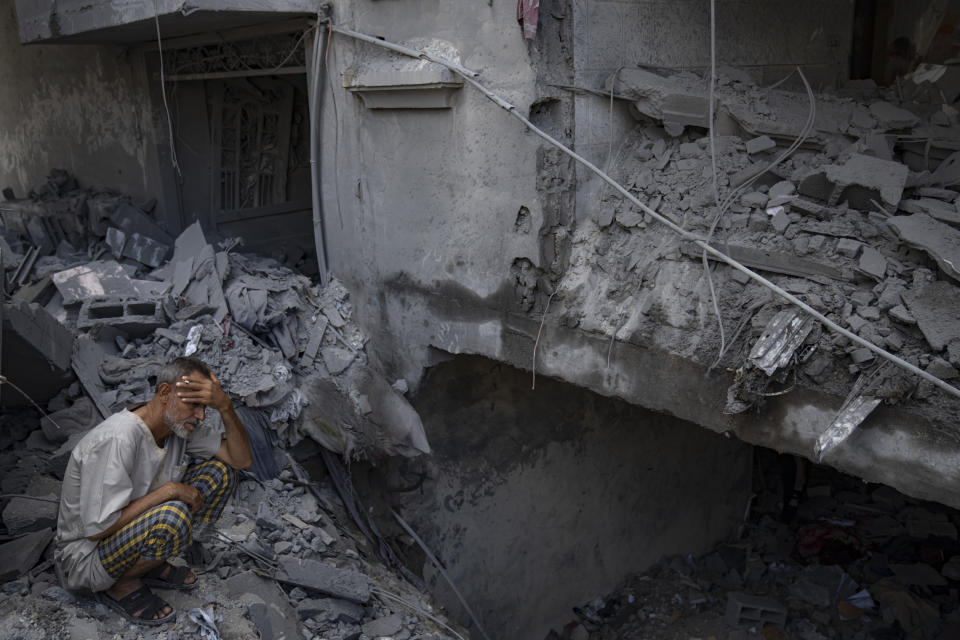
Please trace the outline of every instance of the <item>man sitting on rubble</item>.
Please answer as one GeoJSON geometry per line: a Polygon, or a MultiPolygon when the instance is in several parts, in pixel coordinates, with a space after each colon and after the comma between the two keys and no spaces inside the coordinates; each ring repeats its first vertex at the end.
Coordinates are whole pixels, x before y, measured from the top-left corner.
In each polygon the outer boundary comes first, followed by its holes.
{"type": "Polygon", "coordinates": [[[55,557],[65,588],[94,591],[98,599],[134,622],[155,626],[169,621],[174,615],[171,607],[148,588],[190,589],[197,586],[197,576],[190,570],[165,561],[187,549],[198,532],[218,519],[237,482],[235,470],[249,467],[252,461],[248,438],[228,396],[208,366],[196,358],[178,358],[166,366],[158,376],[155,394],[148,403],[126,409],[101,422],[83,437],[72,452],[63,478],[55,557]],[[203,423],[207,406],[219,411],[224,427],[223,434],[203,423]],[[187,467],[189,457],[196,463],[187,467]]]}

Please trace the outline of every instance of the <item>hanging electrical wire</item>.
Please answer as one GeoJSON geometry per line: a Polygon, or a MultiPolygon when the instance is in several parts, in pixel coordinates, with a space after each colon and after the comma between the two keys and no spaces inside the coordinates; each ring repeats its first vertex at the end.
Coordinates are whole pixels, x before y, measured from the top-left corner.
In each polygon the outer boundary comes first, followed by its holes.
{"type": "Polygon", "coordinates": [[[177,157],[172,118],[167,97],[166,86],[166,82],[159,17],[159,9],[157,4],[157,0],[153,0],[154,10],[154,18],[157,40],[160,74],[161,93],[167,119],[169,138],[171,163],[178,176],[182,178],[182,174],[177,157]]]}

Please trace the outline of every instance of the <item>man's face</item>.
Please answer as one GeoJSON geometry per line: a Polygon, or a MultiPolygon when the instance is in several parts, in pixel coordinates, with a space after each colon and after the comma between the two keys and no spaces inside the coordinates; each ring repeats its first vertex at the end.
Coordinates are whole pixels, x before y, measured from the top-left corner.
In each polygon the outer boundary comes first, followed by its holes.
{"type": "Polygon", "coordinates": [[[188,403],[177,396],[176,387],[171,387],[170,394],[163,413],[164,423],[174,434],[184,439],[188,439],[196,427],[205,417],[205,408],[202,404],[188,403]]]}

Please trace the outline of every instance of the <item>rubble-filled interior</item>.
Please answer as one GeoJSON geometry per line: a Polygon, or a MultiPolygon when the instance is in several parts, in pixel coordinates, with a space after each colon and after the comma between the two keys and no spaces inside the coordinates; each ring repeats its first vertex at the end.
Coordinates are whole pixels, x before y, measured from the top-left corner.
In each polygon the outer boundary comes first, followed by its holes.
{"type": "Polygon", "coordinates": [[[647,571],[630,576],[614,590],[572,607],[570,614],[556,623],[550,638],[647,638],[654,640],[689,638],[796,638],[804,640],[843,639],[933,638],[947,640],[960,634],[960,609],[957,598],[960,558],[957,534],[960,512],[939,504],[914,500],[886,486],[870,484],[837,471],[758,448],[754,466],[753,497],[748,515],[737,535],[708,553],[667,556],[647,571]],[[783,507],[794,497],[792,508],[783,507]]]}

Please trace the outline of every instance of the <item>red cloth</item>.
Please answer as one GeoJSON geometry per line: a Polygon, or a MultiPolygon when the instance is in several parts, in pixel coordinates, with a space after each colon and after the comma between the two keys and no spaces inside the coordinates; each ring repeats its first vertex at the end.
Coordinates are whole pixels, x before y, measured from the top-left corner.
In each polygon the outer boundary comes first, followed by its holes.
{"type": "Polygon", "coordinates": [[[533,40],[536,38],[539,14],[539,8],[540,0],[518,0],[517,20],[522,27],[524,39],[533,40]]]}

